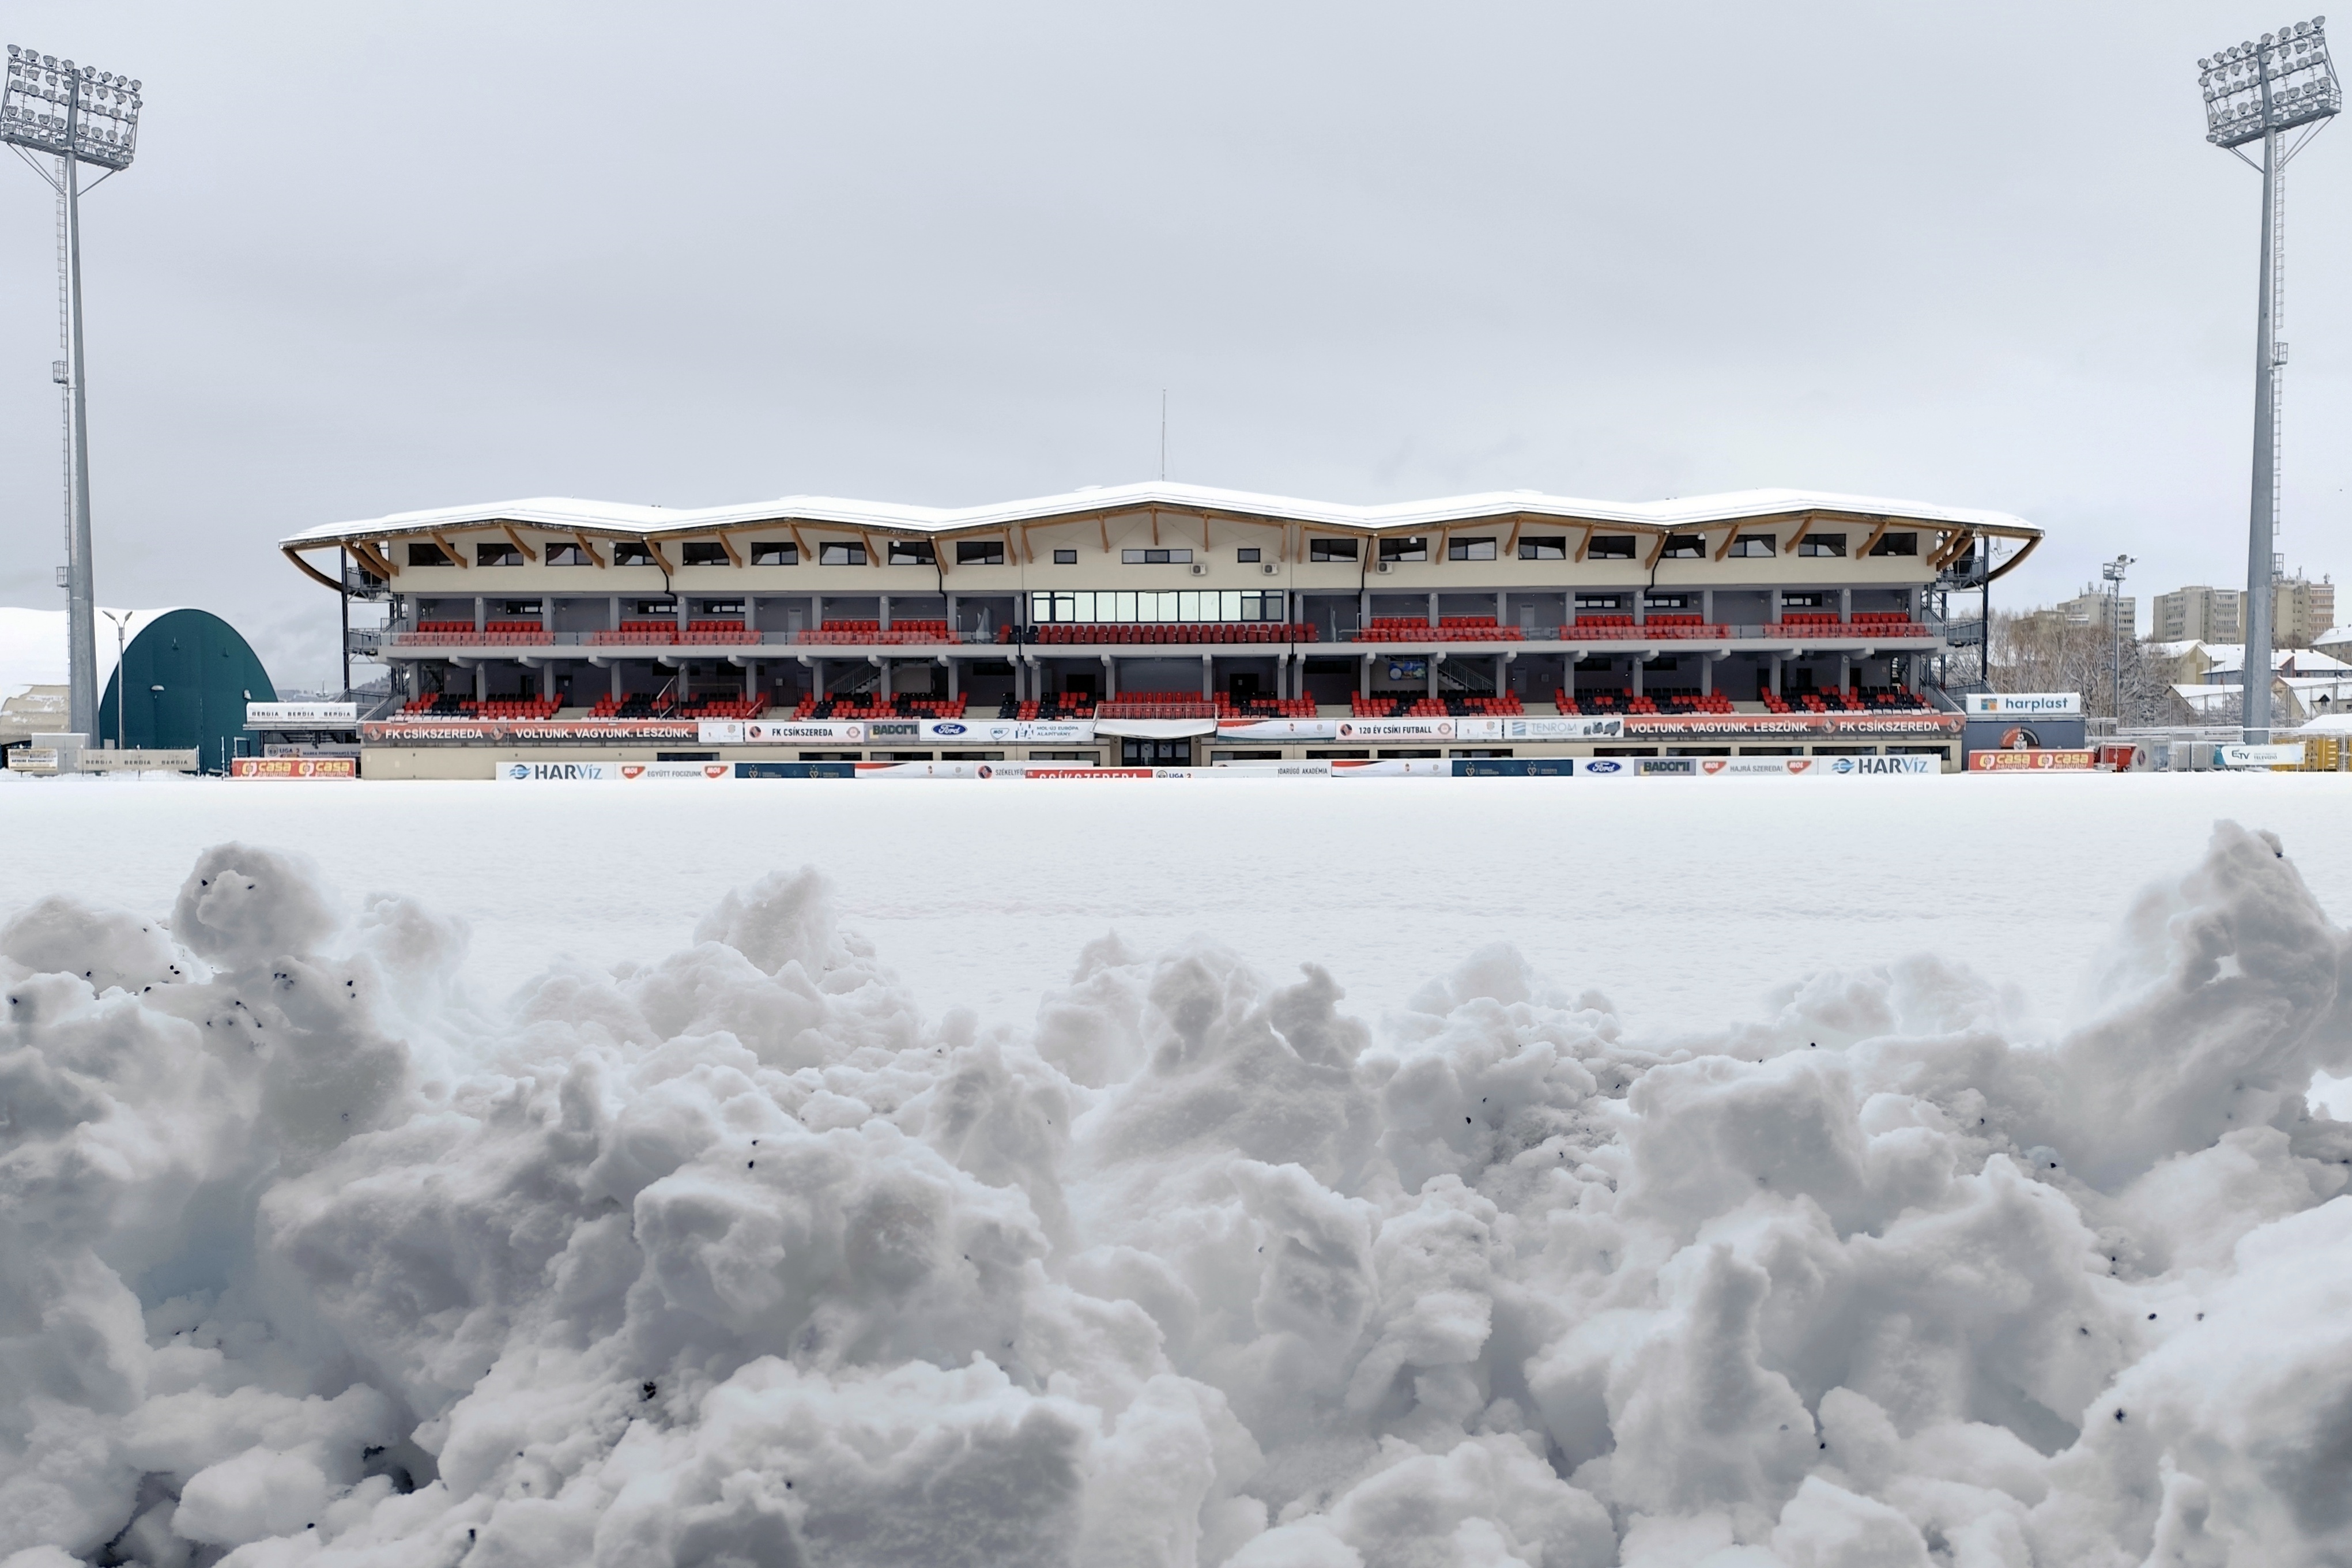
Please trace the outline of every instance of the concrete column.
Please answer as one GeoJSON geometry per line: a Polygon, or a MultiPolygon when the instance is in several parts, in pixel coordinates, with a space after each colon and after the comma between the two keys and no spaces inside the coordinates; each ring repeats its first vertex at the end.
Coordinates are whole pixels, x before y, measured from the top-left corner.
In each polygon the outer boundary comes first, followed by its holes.
{"type": "Polygon", "coordinates": [[[1646,589],[1636,587],[1633,593],[1633,622],[1638,626],[1646,626],[1646,589]]]}
{"type": "Polygon", "coordinates": [[[1700,691],[1702,696],[1712,696],[1712,676],[1716,661],[1711,656],[1700,655],[1700,691]]]}
{"type": "Polygon", "coordinates": [[[893,694],[894,660],[885,658],[878,660],[878,697],[881,701],[887,702],[893,694]]]}
{"type": "Polygon", "coordinates": [[[1714,590],[1704,588],[1701,592],[1702,606],[1701,611],[1702,620],[1710,625],[1715,624],[1715,618],[1713,603],[1714,590]]]}
{"type": "MultiPolygon", "coordinates": [[[[689,600],[684,593],[677,593],[675,596],[673,612],[678,632],[682,637],[687,629],[689,618],[689,600]]],[[[681,684],[685,679],[684,666],[680,666],[681,684]]]]}
{"type": "MultiPolygon", "coordinates": [[[[1783,619],[1784,608],[1782,590],[1775,586],[1770,592],[1769,605],[1770,619],[1776,623],[1783,619]]],[[[1774,689],[1777,694],[1778,689],[1777,682],[1774,689]]]]}
{"type": "Polygon", "coordinates": [[[1562,689],[1570,700],[1574,700],[1577,688],[1577,654],[1572,650],[1565,656],[1562,689]]]}
{"type": "Polygon", "coordinates": [[[1504,696],[1507,669],[1506,657],[1498,653],[1494,658],[1494,681],[1495,692],[1497,697],[1504,696]]]}
{"type": "Polygon", "coordinates": [[[1838,685],[1841,691],[1847,689],[1852,684],[1853,664],[1852,656],[1845,652],[1840,652],[1838,663],[1839,673],[1838,685]]]}
{"type": "Polygon", "coordinates": [[[1439,619],[1438,594],[1432,592],[1427,595],[1427,618],[1432,626],[1435,626],[1439,619]]]}
{"type": "Polygon", "coordinates": [[[820,630],[824,626],[824,596],[820,595],[814,595],[811,599],[812,612],[812,630],[820,630]]]}
{"type": "MultiPolygon", "coordinates": [[[[1782,696],[1782,657],[1776,653],[1769,657],[1769,682],[1770,690],[1775,697],[1782,696]]],[[[1777,601],[1777,590],[1774,595],[1777,601]]]]}
{"type": "Polygon", "coordinates": [[[1839,613],[1841,622],[1850,622],[1852,618],[1852,590],[1849,586],[1839,589],[1839,613]]]}
{"type": "MultiPolygon", "coordinates": [[[[1359,614],[1359,628],[1363,627],[1370,620],[1370,601],[1371,595],[1368,585],[1360,593],[1359,614]]],[[[1367,549],[1372,548],[1374,542],[1368,540],[1363,542],[1367,549]]]]}
{"type": "Polygon", "coordinates": [[[1428,658],[1426,664],[1427,686],[1427,696],[1433,699],[1438,697],[1438,672],[1440,666],[1440,656],[1433,651],[1428,658]]]}
{"type": "Polygon", "coordinates": [[[758,660],[747,659],[743,668],[743,679],[742,696],[747,702],[757,694],[760,673],[760,666],[758,660]]]}
{"type": "Polygon", "coordinates": [[[478,595],[474,598],[474,610],[473,614],[474,628],[478,634],[483,630],[486,625],[486,598],[478,595]]]}
{"type": "Polygon", "coordinates": [[[608,630],[618,630],[622,621],[621,598],[617,595],[611,595],[608,600],[609,610],[608,616],[608,630]]]}
{"type": "Polygon", "coordinates": [[[882,630],[890,630],[891,623],[890,600],[887,594],[879,597],[879,624],[882,630]]]}
{"type": "Polygon", "coordinates": [[[487,668],[484,663],[477,662],[472,670],[472,695],[477,701],[487,700],[487,668]]]}
{"type": "Polygon", "coordinates": [[[620,665],[616,660],[609,668],[609,694],[616,703],[624,694],[623,672],[620,665]]]}
{"type": "Polygon", "coordinates": [[[1108,700],[1116,698],[1118,691],[1118,679],[1117,664],[1113,656],[1108,653],[1100,656],[1104,669],[1104,677],[1102,700],[1108,700]]]}
{"type": "Polygon", "coordinates": [[[1638,697],[1644,693],[1644,661],[1639,654],[1632,657],[1630,671],[1630,695],[1638,697]]]}
{"type": "Polygon", "coordinates": [[[958,596],[950,595],[945,596],[946,618],[950,633],[957,633],[961,630],[958,611],[958,596]]]}
{"type": "Polygon", "coordinates": [[[960,662],[952,658],[945,659],[947,674],[947,699],[951,702],[960,696],[960,662]]]}
{"type": "Polygon", "coordinates": [[[1204,653],[1202,657],[1202,696],[1204,701],[1213,698],[1214,689],[1213,678],[1213,656],[1204,653]]]}
{"type": "Polygon", "coordinates": [[[1372,654],[1366,653],[1360,658],[1360,694],[1367,698],[1370,695],[1371,686],[1372,654]]]}
{"type": "Polygon", "coordinates": [[[1506,611],[1507,594],[1499,590],[1495,595],[1496,605],[1495,618],[1498,626],[1503,623],[1506,611]]]}

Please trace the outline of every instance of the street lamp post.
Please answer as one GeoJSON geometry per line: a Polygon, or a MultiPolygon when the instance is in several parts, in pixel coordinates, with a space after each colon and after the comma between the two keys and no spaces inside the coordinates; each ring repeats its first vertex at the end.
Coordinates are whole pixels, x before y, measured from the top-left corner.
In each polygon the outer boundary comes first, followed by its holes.
{"type": "Polygon", "coordinates": [[[80,268],[79,165],[89,163],[106,170],[94,184],[128,167],[133,159],[141,105],[141,82],[10,44],[0,89],[0,142],[9,144],[59,195],[64,216],[63,268],[66,297],[71,504],[68,546],[69,729],[94,737],[99,712],[95,678],[94,600],[80,268]],[[36,153],[58,159],[54,174],[33,157],[36,153]]]}
{"type": "Polygon", "coordinates": [[[2275,326],[2284,211],[2282,176],[2284,165],[2341,108],[2341,89],[2326,46],[2323,16],[2226,48],[2199,62],[2209,127],[2207,139],[2258,170],[2263,176],[2263,216],[2256,353],[2256,390],[2245,626],[2246,669],[2265,672],[2261,683],[2248,679],[2242,699],[2242,741],[2265,745],[2270,738],[2270,667],[2274,597],[2273,555],[2277,489],[2276,405],[2279,373],[2286,356],[2275,326]],[[2259,140],[2263,159],[2256,164],[2242,149],[2259,140]],[[2299,129],[2303,133],[2283,147],[2282,133],[2299,129]]]}
{"type": "Polygon", "coordinates": [[[117,733],[116,742],[117,749],[127,749],[127,733],[124,716],[124,703],[127,688],[127,672],[125,667],[127,653],[127,621],[134,612],[127,611],[119,612],[100,611],[114,626],[118,635],[118,657],[115,678],[118,692],[117,733]]]}
{"type": "Polygon", "coordinates": [[[2111,645],[2111,713],[2119,732],[2121,717],[2120,692],[2120,647],[2122,634],[2120,620],[2121,588],[2128,568],[2134,563],[2134,558],[2120,553],[2115,560],[2102,564],[2101,574],[2109,585],[2111,645]]]}

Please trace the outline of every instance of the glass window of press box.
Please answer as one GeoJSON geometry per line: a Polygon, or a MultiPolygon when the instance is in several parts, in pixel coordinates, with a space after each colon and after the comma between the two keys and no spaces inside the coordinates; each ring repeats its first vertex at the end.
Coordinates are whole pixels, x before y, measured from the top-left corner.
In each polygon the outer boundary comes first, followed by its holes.
{"type": "Polygon", "coordinates": [[[1280,622],[1286,619],[1283,592],[1189,590],[1167,592],[1034,592],[1030,595],[1032,622],[1131,623],[1234,621],[1237,622],[1280,622]]]}

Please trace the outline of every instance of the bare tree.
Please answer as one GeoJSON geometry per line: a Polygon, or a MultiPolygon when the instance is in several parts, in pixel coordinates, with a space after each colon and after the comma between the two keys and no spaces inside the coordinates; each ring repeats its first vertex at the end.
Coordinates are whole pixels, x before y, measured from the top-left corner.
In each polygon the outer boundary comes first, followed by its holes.
{"type": "Polygon", "coordinates": [[[2167,721],[2173,693],[2148,666],[2137,637],[2114,638],[2106,627],[2071,620],[2055,609],[2014,613],[1995,612],[1990,631],[1990,686],[1997,691],[2074,691],[2082,694],[2084,713],[2095,716],[2116,715],[2124,725],[2142,725],[2167,721]]]}

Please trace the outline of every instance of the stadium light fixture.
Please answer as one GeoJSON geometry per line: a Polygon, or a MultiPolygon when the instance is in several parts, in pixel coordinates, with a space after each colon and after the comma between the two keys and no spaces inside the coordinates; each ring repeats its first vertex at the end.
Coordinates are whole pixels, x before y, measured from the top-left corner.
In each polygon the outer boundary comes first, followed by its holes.
{"type": "Polygon", "coordinates": [[[2111,647],[2111,716],[2116,721],[2119,738],[2120,725],[2120,650],[2122,633],[2120,619],[2121,589],[2128,569],[2136,562],[2126,554],[2119,554],[2116,558],[2101,565],[2101,576],[2109,584],[2111,647]]]}
{"type": "Polygon", "coordinates": [[[0,142],[11,145],[58,195],[61,207],[61,267],[65,317],[68,509],[67,585],[68,599],[69,730],[95,738],[99,720],[95,672],[95,624],[79,247],[80,164],[90,163],[106,170],[92,185],[130,166],[135,153],[142,82],[9,44],[0,89],[0,142]],[[44,165],[44,158],[56,159],[54,173],[44,165]]]}
{"type": "Polygon", "coordinates": [[[2323,16],[2231,46],[2198,61],[2208,124],[2207,139],[2262,173],[2263,217],[2256,354],[2256,393],[2244,637],[2247,672],[2242,704],[2242,740],[2259,745],[2270,740],[2270,682],[2251,679],[2252,672],[2270,668],[2274,606],[2273,549],[2278,498],[2278,391],[2286,346],[2278,338],[2278,312],[2283,289],[2284,167],[2342,108],[2342,89],[2327,50],[2323,16]],[[2257,141],[2263,145],[2259,164],[2242,150],[2257,141]]]}

